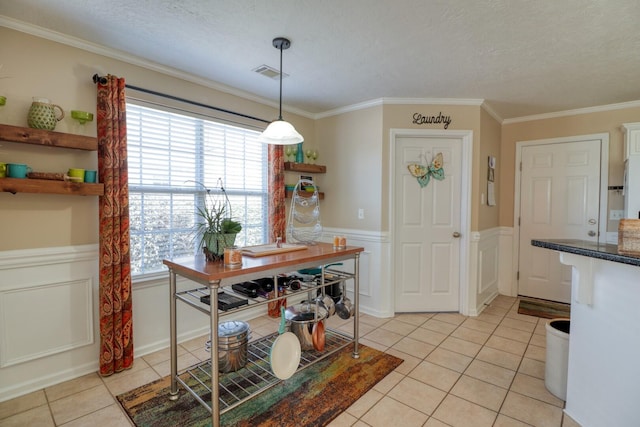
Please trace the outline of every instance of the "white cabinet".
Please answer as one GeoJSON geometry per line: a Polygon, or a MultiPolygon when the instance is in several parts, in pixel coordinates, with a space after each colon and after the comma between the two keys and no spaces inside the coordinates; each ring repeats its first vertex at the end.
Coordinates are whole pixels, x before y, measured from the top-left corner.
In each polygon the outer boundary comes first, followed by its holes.
{"type": "Polygon", "coordinates": [[[640,218],[640,123],[627,123],[622,126],[625,137],[624,140],[624,156],[625,160],[624,181],[624,217],[629,218],[636,219],[640,218]]]}
{"type": "Polygon", "coordinates": [[[640,123],[628,123],[623,125],[623,131],[625,135],[624,144],[624,159],[627,160],[631,156],[640,156],[640,123]]]}

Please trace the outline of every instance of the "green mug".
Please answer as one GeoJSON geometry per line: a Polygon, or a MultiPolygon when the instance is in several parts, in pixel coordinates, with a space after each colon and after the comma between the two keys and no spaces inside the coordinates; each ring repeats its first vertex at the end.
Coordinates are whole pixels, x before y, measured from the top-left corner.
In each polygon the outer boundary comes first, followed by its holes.
{"type": "Polygon", "coordinates": [[[7,171],[6,163],[0,162],[0,178],[5,178],[6,176],[6,169],[7,171]]]}
{"type": "Polygon", "coordinates": [[[74,168],[70,168],[68,171],[69,180],[73,182],[84,182],[85,169],[74,168]]]}

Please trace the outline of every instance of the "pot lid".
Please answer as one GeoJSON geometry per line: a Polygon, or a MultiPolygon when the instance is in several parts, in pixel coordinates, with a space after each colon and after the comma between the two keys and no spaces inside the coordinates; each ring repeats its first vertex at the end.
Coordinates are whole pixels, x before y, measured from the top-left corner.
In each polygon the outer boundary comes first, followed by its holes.
{"type": "Polygon", "coordinates": [[[229,321],[218,324],[218,337],[231,337],[239,335],[245,333],[249,330],[249,323],[242,321],[229,321]]]}

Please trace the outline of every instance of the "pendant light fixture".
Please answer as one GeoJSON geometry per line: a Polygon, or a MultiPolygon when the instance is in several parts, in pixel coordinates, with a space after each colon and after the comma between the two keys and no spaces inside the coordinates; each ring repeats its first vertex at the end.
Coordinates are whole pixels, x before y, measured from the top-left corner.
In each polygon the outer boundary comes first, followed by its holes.
{"type": "Polygon", "coordinates": [[[280,50],[280,86],[279,109],[279,117],[276,121],[271,122],[258,139],[261,143],[281,145],[290,145],[302,143],[304,139],[295,129],[291,124],[283,120],[282,115],[282,83],[283,75],[282,66],[283,50],[289,49],[291,41],[283,37],[277,37],[272,42],[273,46],[280,50]]]}

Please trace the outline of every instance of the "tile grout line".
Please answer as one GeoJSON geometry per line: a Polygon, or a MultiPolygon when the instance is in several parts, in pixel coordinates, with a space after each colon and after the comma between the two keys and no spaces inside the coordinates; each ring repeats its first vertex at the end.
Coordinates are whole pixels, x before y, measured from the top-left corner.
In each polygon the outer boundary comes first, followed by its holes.
{"type": "MultiPolygon", "coordinates": [[[[404,380],[408,378],[421,382],[423,382],[409,375],[436,350],[440,349],[452,352],[463,356],[470,357],[466,354],[455,350],[449,350],[441,345],[450,338],[454,338],[458,340],[479,345],[480,347],[471,359],[462,372],[460,372],[434,362],[428,361],[439,367],[450,370],[460,375],[447,391],[441,390],[434,386],[430,386],[445,393],[444,397],[432,411],[432,415],[440,408],[445,399],[450,395],[480,407],[496,413],[496,416],[492,424],[496,424],[499,414],[510,419],[514,419],[500,412],[503,408],[506,400],[506,396],[511,392],[537,401],[547,405],[559,407],[548,402],[526,395],[511,390],[517,375],[519,374],[540,380],[541,379],[520,371],[525,358],[527,349],[531,346],[540,347],[533,343],[535,335],[541,335],[536,333],[542,319],[537,319],[526,343],[507,337],[503,337],[499,335],[495,335],[497,329],[501,326],[523,332],[529,332],[501,324],[507,319],[520,320],[516,317],[513,317],[513,309],[517,304],[519,300],[516,296],[515,300],[511,305],[503,314],[487,313],[500,319],[498,323],[488,322],[484,320],[466,316],[458,323],[450,322],[451,319],[443,320],[442,317],[438,318],[439,314],[448,314],[446,313],[434,313],[427,317],[420,323],[411,322],[401,318],[390,318],[381,323],[374,325],[364,322],[373,329],[360,338],[363,338],[377,330],[381,330],[403,336],[399,340],[388,346],[375,341],[371,341],[381,347],[384,346],[386,352],[393,350],[399,353],[403,353],[419,361],[415,367],[406,373],[400,374],[400,379],[388,390],[382,395],[381,399],[387,397],[403,405],[427,416],[427,421],[431,418],[438,419],[409,405],[390,396],[389,393],[393,390],[404,380]],[[514,374],[509,384],[505,397],[502,401],[497,411],[482,405],[457,396],[451,392],[460,381],[469,369],[470,365],[477,360],[478,355],[484,347],[515,355],[516,354],[497,348],[487,346],[487,342],[494,336],[504,339],[521,343],[526,344],[525,350],[522,355],[517,355],[519,358],[518,366],[513,370],[514,374]],[[419,358],[394,348],[399,342],[421,328],[436,333],[444,335],[444,338],[436,345],[423,357],[419,358]],[[460,338],[453,335],[462,328],[479,333],[488,333],[484,331],[475,329],[463,325],[469,319],[474,319],[494,327],[482,344],[464,338],[460,338]],[[425,324],[432,320],[455,326],[450,332],[445,333],[427,328],[423,328],[425,324]],[[405,333],[397,332],[392,329],[387,329],[383,326],[388,325],[393,319],[412,327],[410,331],[405,333]]],[[[42,389],[49,412],[54,425],[58,426],[53,415],[50,398],[45,389],[42,389]]],[[[118,404],[117,398],[108,386],[104,377],[98,376],[101,380],[101,384],[105,387],[116,404],[118,404]]],[[[183,346],[184,353],[180,356],[189,356],[198,360],[202,360],[195,353],[183,346]]],[[[159,362],[155,367],[143,359],[145,364],[149,367],[155,375],[162,377],[157,369],[157,365],[164,362],[159,362]]],[[[489,385],[504,389],[504,387],[470,376],[469,377],[489,385]]],[[[375,405],[375,404],[356,419],[363,423],[362,419],[375,405]]],[[[505,367],[491,362],[481,361],[493,366],[509,370],[512,370],[505,367]]],[[[78,419],[104,409],[100,408],[68,422],[72,422],[78,419]]],[[[131,422],[125,411],[119,406],[121,412],[129,422],[131,422]]],[[[433,344],[419,340],[417,340],[429,345],[433,344]]],[[[343,325],[336,325],[335,328],[338,329],[343,325]]],[[[564,410],[561,421],[564,420],[564,410]]],[[[539,362],[537,359],[530,359],[534,361],[539,362]]],[[[497,307],[504,308],[503,306],[495,306],[497,307]]],[[[560,409],[565,409],[563,405],[560,409]]],[[[518,422],[524,422],[516,419],[518,422]]]]}
{"type": "MultiPolygon", "coordinates": [[[[478,360],[477,356],[481,350],[479,350],[468,365],[463,372],[459,373],[460,375],[456,381],[451,387],[448,392],[434,387],[436,389],[446,393],[444,397],[440,402],[434,409],[432,414],[428,414],[410,406],[405,403],[398,400],[388,395],[390,391],[394,389],[397,385],[391,388],[388,392],[383,395],[400,403],[423,414],[427,415],[427,419],[433,418],[439,421],[444,423],[443,421],[431,415],[436,412],[438,408],[442,405],[447,396],[452,395],[455,397],[488,410],[495,413],[495,418],[492,424],[495,424],[499,415],[503,415],[503,416],[523,423],[529,425],[529,424],[523,421],[510,417],[507,415],[501,414],[500,410],[503,408],[507,396],[510,391],[514,393],[537,401],[547,405],[558,407],[558,406],[552,404],[531,396],[524,395],[515,391],[511,390],[511,386],[512,387],[515,380],[516,375],[520,374],[525,375],[532,378],[540,379],[519,371],[519,370],[525,357],[526,351],[521,355],[512,353],[499,349],[494,348],[486,345],[487,341],[494,335],[497,328],[502,325],[502,321],[507,319],[520,320],[518,319],[507,315],[512,312],[514,307],[519,300],[517,298],[508,309],[507,308],[505,313],[500,316],[495,315],[500,318],[500,322],[495,324],[488,322],[486,322],[481,319],[475,319],[494,326],[492,331],[489,336],[481,346],[481,349],[485,347],[504,352],[508,354],[512,354],[518,356],[519,360],[518,365],[515,370],[510,369],[500,365],[490,362],[484,362],[491,365],[504,369],[506,369],[514,373],[508,388],[505,388],[474,377],[470,377],[482,382],[502,389],[507,391],[504,398],[501,403],[500,407],[497,411],[482,405],[451,393],[451,391],[455,386],[461,379],[465,374],[469,366],[473,361],[478,360]]],[[[462,328],[468,329],[477,332],[485,332],[469,328],[464,326],[465,321],[463,321],[455,326],[457,327],[447,334],[442,334],[447,336],[425,356],[420,360],[424,362],[429,355],[438,348],[440,348],[441,344],[448,338],[451,337],[456,338],[453,334],[459,329],[462,328]]],[[[531,332],[527,331],[522,331],[530,334],[529,338],[527,342],[527,349],[529,345],[535,345],[531,343],[534,335],[538,335],[535,332],[540,322],[540,319],[538,319],[534,322],[526,322],[528,323],[535,324],[535,326],[531,332]]],[[[416,330],[424,326],[428,321],[432,319],[440,321],[443,320],[434,319],[437,314],[422,322],[423,323],[413,330],[416,330]]],[[[403,379],[408,377],[417,381],[420,381],[408,375],[414,370],[407,372],[407,374],[403,374],[403,379]]],[[[441,347],[445,350],[449,351],[465,356],[470,357],[463,353],[460,353],[454,350],[450,350],[443,347],[441,347]]],[[[496,335],[501,338],[511,340],[509,341],[521,342],[513,339],[496,335]]],[[[364,423],[361,418],[365,416],[373,407],[372,407],[363,414],[359,420],[364,423]]],[[[452,370],[449,368],[435,363],[436,365],[446,369],[452,370]]],[[[463,341],[471,342],[473,341],[468,341],[461,338],[458,338],[463,341]]],[[[393,349],[393,345],[386,348],[388,349],[393,349]]],[[[403,353],[402,351],[395,349],[401,353],[403,353]]],[[[402,379],[397,383],[399,384],[402,379]]],[[[382,328],[382,324],[381,326],[378,328],[382,328]]],[[[503,326],[508,328],[508,326],[503,326]]],[[[521,320],[525,322],[527,321],[521,320]]]]}
{"type": "Polygon", "coordinates": [[[45,397],[45,399],[49,414],[50,414],[52,422],[53,422],[54,426],[55,426],[59,425],[57,424],[54,416],[53,411],[51,407],[51,403],[49,397],[49,396],[46,391],[46,388],[43,388],[42,391],[45,397]]]}
{"type": "MultiPolygon", "coordinates": [[[[393,387],[382,396],[387,397],[401,404],[419,412],[427,416],[427,420],[425,422],[432,418],[444,423],[443,421],[433,416],[433,415],[438,409],[442,404],[447,397],[451,394],[450,392],[455,386],[458,382],[464,373],[465,372],[459,373],[460,375],[454,384],[450,388],[447,392],[436,387],[426,384],[427,385],[441,391],[445,393],[445,395],[441,401],[436,406],[431,414],[428,414],[410,406],[405,403],[398,400],[389,395],[389,392],[395,388],[403,379],[408,378],[421,382],[421,381],[409,376],[409,374],[415,370],[420,363],[406,374],[404,374],[402,379],[393,387]]],[[[448,323],[457,326],[447,334],[442,334],[446,337],[441,340],[439,344],[435,346],[430,352],[421,359],[421,362],[424,362],[429,355],[438,348],[447,338],[451,337],[453,333],[461,327],[465,320],[457,324],[453,324],[448,322],[443,323],[448,323]]],[[[426,320],[420,325],[416,329],[420,328],[429,321],[435,318],[437,314],[430,317],[426,320]]],[[[376,405],[374,405],[361,416],[358,420],[362,422],[362,417],[363,417],[376,405]]],[[[450,369],[434,363],[436,365],[446,369],[450,369]]],[[[388,346],[387,350],[393,348],[393,346],[388,346]]],[[[443,350],[452,351],[446,349],[443,350]]],[[[471,360],[475,360],[475,357],[471,360]]],[[[428,363],[433,363],[432,361],[428,363]]]]}
{"type": "MultiPolygon", "coordinates": [[[[477,356],[481,350],[479,350],[472,359],[463,372],[459,373],[460,375],[456,381],[451,387],[448,391],[440,390],[446,393],[444,398],[440,402],[433,410],[432,414],[427,414],[415,408],[411,408],[428,416],[427,421],[429,418],[433,418],[441,422],[444,422],[432,416],[433,413],[435,413],[447,396],[452,395],[460,399],[488,410],[495,413],[495,418],[492,424],[495,424],[499,415],[501,415],[500,411],[504,405],[504,403],[509,392],[512,392],[538,401],[545,404],[556,406],[549,403],[530,396],[524,395],[515,391],[510,390],[517,374],[519,373],[531,377],[530,375],[524,373],[520,373],[519,369],[525,357],[526,350],[522,355],[517,355],[520,359],[518,365],[518,367],[514,370],[509,369],[499,365],[489,362],[484,362],[491,365],[512,371],[514,375],[510,383],[509,387],[505,389],[506,388],[485,381],[474,377],[470,377],[489,385],[497,387],[507,391],[504,398],[501,403],[499,408],[496,410],[487,407],[475,402],[470,401],[466,399],[451,393],[455,386],[462,378],[468,370],[469,366],[473,361],[478,360],[477,356]]],[[[485,347],[494,349],[494,348],[486,345],[486,344],[492,336],[494,336],[496,329],[501,325],[503,320],[507,318],[518,320],[517,318],[509,317],[508,315],[513,309],[513,308],[518,301],[517,299],[506,311],[500,318],[500,322],[494,325],[494,327],[488,338],[484,342],[481,346],[481,349],[485,347]]],[[[441,345],[447,338],[451,337],[456,338],[452,335],[461,328],[469,329],[478,332],[484,332],[482,331],[478,331],[464,326],[466,319],[457,325],[437,346],[423,358],[420,360],[425,361],[429,354],[430,354],[434,351],[441,346],[441,345]]],[[[534,329],[530,332],[530,336],[527,342],[527,346],[532,345],[531,342],[535,333],[535,331],[539,324],[539,320],[536,320],[536,322],[528,322],[531,323],[535,323],[534,329]]],[[[411,407],[407,405],[403,402],[401,402],[391,396],[388,396],[388,393],[396,387],[394,386],[384,395],[406,406],[411,407]]],[[[431,319],[432,319],[436,316],[432,316],[420,325],[417,327],[420,328],[421,327],[431,319]]],[[[469,357],[465,354],[443,348],[445,350],[454,352],[461,355],[469,357]]],[[[403,375],[403,379],[408,377],[414,379],[414,378],[408,376],[413,370],[408,373],[403,375]]],[[[508,338],[497,335],[498,337],[518,342],[518,341],[508,338]]],[[[503,351],[509,354],[515,354],[499,349],[494,350],[503,351]]],[[[451,369],[437,364],[436,365],[450,370],[451,369]]],[[[458,339],[463,341],[472,342],[459,338],[458,339]]],[[[513,418],[506,415],[502,414],[504,416],[513,419],[513,418]]],[[[492,324],[491,322],[483,322],[488,324],[492,324]]],[[[392,349],[393,345],[387,348],[392,349]]],[[[479,319],[476,320],[481,321],[483,320],[479,319]]],[[[516,421],[523,422],[518,420],[516,421]]]]}

